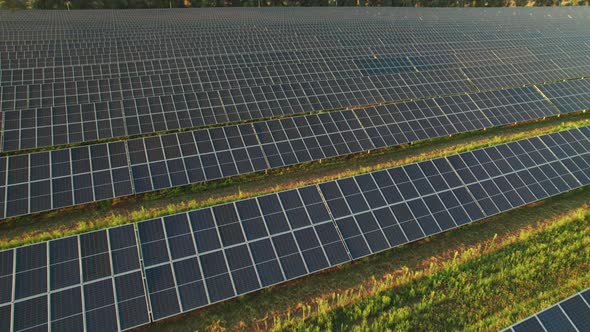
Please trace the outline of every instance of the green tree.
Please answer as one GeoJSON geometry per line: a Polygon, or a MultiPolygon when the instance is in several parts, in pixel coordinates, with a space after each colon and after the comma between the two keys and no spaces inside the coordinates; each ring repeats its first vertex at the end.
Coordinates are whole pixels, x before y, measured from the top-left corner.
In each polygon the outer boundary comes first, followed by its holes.
{"type": "Polygon", "coordinates": [[[27,4],[25,0],[5,0],[0,4],[0,8],[5,9],[15,10],[20,9],[27,9],[27,4]]]}
{"type": "Polygon", "coordinates": [[[43,9],[65,9],[65,5],[63,0],[37,0],[35,1],[34,2],[34,8],[43,9]]]}

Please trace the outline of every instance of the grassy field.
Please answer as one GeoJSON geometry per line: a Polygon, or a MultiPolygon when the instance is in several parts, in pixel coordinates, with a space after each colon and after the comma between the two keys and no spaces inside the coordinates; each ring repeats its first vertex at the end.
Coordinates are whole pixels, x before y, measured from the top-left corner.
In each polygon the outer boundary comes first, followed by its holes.
{"type": "Polygon", "coordinates": [[[84,232],[138,221],[263,194],[307,185],[432,158],[451,155],[457,153],[543,134],[590,124],[590,114],[583,113],[578,115],[550,118],[545,120],[495,128],[424,141],[411,145],[384,149],[320,162],[316,162],[260,173],[256,173],[203,184],[181,187],[134,197],[103,202],[28,216],[9,219],[0,222],[0,249],[3,249],[84,232]]]}
{"type": "Polygon", "coordinates": [[[431,331],[455,330],[478,331],[493,331],[505,327],[574,293],[590,286],[590,188],[568,193],[411,244],[375,255],[366,259],[289,283],[167,320],[141,329],[145,331],[231,331],[235,330],[316,331],[381,331],[387,329],[406,331],[426,330],[431,331]]]}

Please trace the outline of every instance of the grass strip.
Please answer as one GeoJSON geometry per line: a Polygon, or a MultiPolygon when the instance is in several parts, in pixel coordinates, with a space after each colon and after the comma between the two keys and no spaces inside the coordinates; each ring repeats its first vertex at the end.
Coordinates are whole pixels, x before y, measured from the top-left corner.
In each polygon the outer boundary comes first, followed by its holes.
{"type": "Polygon", "coordinates": [[[163,191],[43,213],[36,215],[8,219],[0,222],[0,249],[4,249],[85,232],[139,221],[236,200],[327,181],[377,170],[444,156],[567,129],[590,125],[590,114],[583,114],[496,128],[418,142],[414,144],[391,148],[294,166],[262,173],[256,173],[189,186],[175,188],[163,191]]]}

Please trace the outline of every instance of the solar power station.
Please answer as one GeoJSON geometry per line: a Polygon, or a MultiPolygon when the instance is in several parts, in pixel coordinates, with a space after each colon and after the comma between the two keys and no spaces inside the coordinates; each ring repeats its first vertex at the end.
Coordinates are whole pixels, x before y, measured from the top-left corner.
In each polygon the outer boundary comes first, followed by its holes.
{"type": "Polygon", "coordinates": [[[0,215],[6,218],[328,158],[474,130],[584,110],[590,106],[585,77],[590,75],[584,27],[576,24],[576,15],[584,15],[585,10],[514,10],[451,12],[382,9],[294,11],[242,9],[235,17],[215,10],[212,15],[189,10],[109,12],[96,16],[82,12],[62,13],[2,13],[3,37],[1,60],[2,149],[10,155],[0,158],[2,204],[0,215]],[[131,136],[187,130],[182,132],[130,139],[131,136]],[[352,30],[346,19],[362,23],[361,31],[352,30]],[[558,32],[545,22],[552,19],[563,26],[558,32]],[[459,31],[451,22],[470,27],[468,32],[459,31]],[[39,147],[56,147],[50,151],[30,152],[39,147]],[[113,48],[114,36],[126,42],[113,48]],[[516,14],[519,28],[510,30],[516,14]],[[60,147],[83,142],[84,147],[60,147]],[[215,128],[204,128],[210,125],[226,125],[215,128]]]}
{"type": "Polygon", "coordinates": [[[50,326],[55,330],[86,327],[89,331],[116,331],[155,321],[303,276],[426,237],[586,185],[590,184],[590,127],[584,127],[370,173],[144,221],[138,223],[22,247],[1,252],[2,292],[0,310],[3,329],[19,331],[50,326]]]}
{"type": "MultiPolygon", "coordinates": [[[[574,8],[464,9],[360,8],[248,8],[105,11],[0,11],[0,219],[10,218],[360,153],[457,134],[590,110],[590,44],[588,40],[588,8],[574,8]]],[[[440,158],[79,235],[0,251],[0,331],[118,331],[130,329],[368,256],[589,184],[590,180],[590,127],[581,127],[440,158]]],[[[547,320],[557,322],[564,317],[581,331],[577,321],[584,293],[511,328],[537,323],[550,330],[547,320]]]]}
{"type": "Polygon", "coordinates": [[[520,322],[505,330],[505,332],[534,332],[573,331],[586,331],[590,330],[590,289],[587,289],[544,310],[520,322]]]}

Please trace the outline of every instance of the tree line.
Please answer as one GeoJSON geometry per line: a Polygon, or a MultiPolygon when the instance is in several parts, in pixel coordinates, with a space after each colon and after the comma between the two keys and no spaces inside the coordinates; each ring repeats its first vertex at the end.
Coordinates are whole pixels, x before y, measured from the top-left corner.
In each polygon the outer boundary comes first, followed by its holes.
{"type": "Polygon", "coordinates": [[[130,9],[153,8],[179,8],[202,7],[252,7],[261,6],[265,7],[274,6],[383,6],[428,7],[472,7],[495,6],[553,6],[576,5],[588,5],[589,0],[0,0],[0,8],[13,10],[22,9],[130,9]]]}

